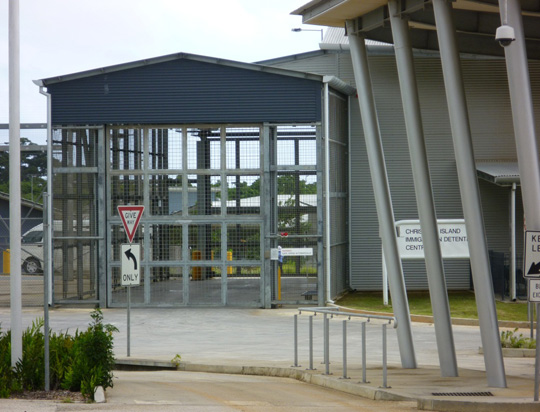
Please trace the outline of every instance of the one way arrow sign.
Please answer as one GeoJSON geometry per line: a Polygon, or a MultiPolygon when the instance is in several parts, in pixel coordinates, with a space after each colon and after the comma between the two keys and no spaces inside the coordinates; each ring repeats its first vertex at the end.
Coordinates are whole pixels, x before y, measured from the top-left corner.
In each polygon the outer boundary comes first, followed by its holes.
{"type": "Polygon", "coordinates": [[[540,278],[540,231],[525,231],[525,252],[524,273],[526,277],[531,277],[540,278]]]}
{"type": "Polygon", "coordinates": [[[121,244],[121,286],[136,286],[140,285],[140,266],[139,262],[140,258],[140,245],[136,244],[121,244]]]}

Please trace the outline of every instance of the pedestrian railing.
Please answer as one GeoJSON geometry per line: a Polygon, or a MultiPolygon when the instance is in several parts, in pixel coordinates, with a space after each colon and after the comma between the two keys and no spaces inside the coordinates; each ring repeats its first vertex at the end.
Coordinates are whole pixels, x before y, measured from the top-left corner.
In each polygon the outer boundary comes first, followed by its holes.
{"type": "Polygon", "coordinates": [[[325,368],[325,375],[330,375],[330,363],[329,359],[330,349],[330,320],[342,317],[342,334],[343,342],[342,346],[343,362],[343,379],[349,379],[347,372],[347,324],[354,318],[360,318],[365,319],[361,324],[362,358],[362,383],[368,383],[367,378],[367,344],[366,325],[373,319],[385,321],[380,325],[382,332],[382,358],[383,380],[382,387],[387,389],[387,326],[392,323],[394,328],[398,326],[395,317],[389,316],[353,313],[343,311],[338,308],[326,307],[322,308],[299,308],[299,314],[294,314],[294,367],[299,367],[298,358],[298,316],[304,313],[312,313],[309,317],[309,366],[308,370],[314,370],[313,363],[313,319],[319,314],[323,321],[323,353],[325,368]]]}

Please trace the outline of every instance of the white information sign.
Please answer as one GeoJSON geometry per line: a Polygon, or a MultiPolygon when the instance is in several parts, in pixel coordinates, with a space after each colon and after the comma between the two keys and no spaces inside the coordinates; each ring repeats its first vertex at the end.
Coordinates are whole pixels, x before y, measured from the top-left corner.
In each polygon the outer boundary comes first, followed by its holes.
{"type": "MultiPolygon", "coordinates": [[[[281,251],[282,252],[282,256],[286,257],[287,256],[313,256],[313,248],[282,248],[281,251]]],[[[271,260],[277,260],[278,258],[278,249],[276,248],[272,248],[271,251],[271,260]]]]}
{"type": "Polygon", "coordinates": [[[540,278],[529,278],[528,281],[528,300],[529,302],[533,302],[540,303],[540,278]]]}
{"type": "Polygon", "coordinates": [[[136,286],[140,285],[140,245],[136,244],[121,244],[121,286],[136,286]]]}
{"type": "Polygon", "coordinates": [[[525,231],[525,250],[524,277],[540,277],[540,231],[525,231]]]}
{"type": "MultiPolygon", "coordinates": [[[[447,220],[438,220],[439,239],[441,248],[441,253],[443,258],[470,258],[467,236],[464,219],[447,220]]],[[[396,222],[398,246],[401,259],[424,259],[425,255],[421,228],[419,220],[405,220],[396,222]]]]}

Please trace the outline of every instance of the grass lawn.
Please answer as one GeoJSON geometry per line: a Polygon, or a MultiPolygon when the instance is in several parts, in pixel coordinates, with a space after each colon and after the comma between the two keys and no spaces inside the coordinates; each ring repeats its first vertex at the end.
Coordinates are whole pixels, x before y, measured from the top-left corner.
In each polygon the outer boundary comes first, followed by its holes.
{"type": "MultiPolygon", "coordinates": [[[[351,308],[369,311],[392,313],[391,299],[388,306],[384,306],[382,299],[382,292],[352,292],[335,302],[339,305],[351,308]]],[[[478,319],[474,292],[470,291],[449,291],[449,302],[452,317],[459,318],[469,318],[478,319]]],[[[508,301],[496,301],[497,314],[499,320],[513,321],[527,321],[527,304],[523,301],[514,302],[508,301]]],[[[429,297],[429,293],[427,292],[409,292],[408,297],[411,314],[418,315],[432,315],[431,304],[429,297]]]]}

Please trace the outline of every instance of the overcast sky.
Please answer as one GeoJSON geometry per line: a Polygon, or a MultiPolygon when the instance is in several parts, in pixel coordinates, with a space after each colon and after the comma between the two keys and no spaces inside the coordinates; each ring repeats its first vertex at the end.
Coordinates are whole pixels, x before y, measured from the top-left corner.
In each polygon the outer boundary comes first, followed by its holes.
{"type": "MultiPolygon", "coordinates": [[[[31,81],[44,78],[174,53],[183,52],[246,62],[252,62],[319,49],[320,32],[291,32],[292,28],[320,29],[320,27],[302,25],[300,16],[291,16],[290,12],[305,4],[309,0],[97,0],[87,1],[65,0],[20,0],[21,108],[21,122],[46,122],[45,97],[39,94],[39,89],[31,81]]],[[[9,0],[0,0],[0,81],[0,123],[8,123],[8,6],[9,0]]]]}

